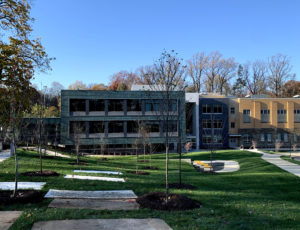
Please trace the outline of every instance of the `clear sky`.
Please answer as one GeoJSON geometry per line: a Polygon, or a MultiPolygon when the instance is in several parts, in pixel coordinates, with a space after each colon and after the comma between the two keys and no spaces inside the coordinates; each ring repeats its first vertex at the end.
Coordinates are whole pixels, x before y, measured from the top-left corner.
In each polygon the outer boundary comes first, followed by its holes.
{"type": "Polygon", "coordinates": [[[32,16],[36,19],[34,26],[34,36],[39,36],[49,55],[57,58],[52,64],[53,70],[47,74],[38,74],[33,83],[48,85],[53,81],[58,81],[66,87],[77,80],[81,80],[85,83],[103,83],[107,84],[111,75],[121,70],[135,71],[139,66],[152,64],[160,55],[164,49],[177,51],[180,57],[187,59],[197,52],[209,52],[218,50],[226,57],[234,57],[237,62],[242,63],[259,59],[264,59],[277,53],[281,53],[289,56],[298,80],[300,79],[300,0],[181,0],[42,0],[33,0],[32,16]]]}

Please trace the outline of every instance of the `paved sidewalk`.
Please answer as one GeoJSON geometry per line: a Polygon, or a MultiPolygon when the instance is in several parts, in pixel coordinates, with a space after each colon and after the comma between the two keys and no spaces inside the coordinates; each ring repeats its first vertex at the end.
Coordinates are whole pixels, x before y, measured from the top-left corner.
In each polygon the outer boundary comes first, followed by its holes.
{"type": "Polygon", "coordinates": [[[10,157],[10,150],[2,150],[4,151],[0,151],[0,162],[2,162],[10,157]]]}
{"type": "Polygon", "coordinates": [[[282,169],[295,175],[299,177],[300,177],[300,165],[289,162],[280,158],[281,155],[279,154],[273,154],[265,153],[261,151],[255,149],[253,150],[249,150],[247,151],[263,154],[262,157],[262,158],[270,163],[275,165],[282,169]]]}
{"type": "Polygon", "coordinates": [[[32,230],[58,230],[62,229],[67,230],[77,230],[81,229],[86,230],[86,229],[91,230],[100,230],[98,229],[105,230],[172,230],[163,220],[159,219],[154,219],[151,218],[147,219],[94,219],[64,220],[48,221],[38,222],[33,225],[32,230]]]}
{"type": "Polygon", "coordinates": [[[22,213],[22,211],[1,211],[0,214],[0,230],[8,230],[11,226],[19,217],[22,213]]]}

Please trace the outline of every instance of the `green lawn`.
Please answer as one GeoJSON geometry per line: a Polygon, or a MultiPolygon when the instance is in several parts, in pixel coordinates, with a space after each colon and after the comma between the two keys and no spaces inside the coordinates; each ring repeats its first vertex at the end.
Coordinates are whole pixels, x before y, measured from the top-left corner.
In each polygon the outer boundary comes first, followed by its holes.
{"type": "MultiPolygon", "coordinates": [[[[11,229],[31,229],[34,222],[39,221],[60,219],[97,218],[134,218],[162,218],[175,230],[210,229],[300,229],[300,178],[282,170],[261,159],[260,155],[245,151],[225,150],[215,153],[215,159],[236,160],[240,163],[241,168],[238,172],[212,175],[198,173],[189,163],[183,163],[183,182],[194,185],[198,188],[192,191],[172,189],[171,192],[185,195],[202,203],[202,207],[196,210],[171,212],[165,211],[155,211],[147,209],[141,209],[137,211],[109,211],[54,209],[47,209],[50,200],[45,200],[40,204],[15,205],[0,207],[0,210],[25,210],[24,214],[17,220],[11,229]]],[[[127,179],[126,183],[75,180],[65,179],[61,176],[49,178],[36,178],[20,176],[20,181],[46,181],[45,191],[51,189],[95,190],[132,189],[138,195],[154,191],[164,191],[164,154],[153,155],[153,165],[160,169],[156,171],[149,171],[150,175],[140,176],[126,173],[126,170],[135,170],[135,157],[128,156],[108,158],[107,162],[96,158],[86,157],[82,159],[87,162],[88,166],[81,166],[82,169],[99,170],[121,170],[127,179]]],[[[75,158],[71,159],[48,157],[44,157],[44,169],[54,170],[62,174],[73,174],[73,169],[77,169],[81,167],[69,165],[75,158]]],[[[38,170],[39,166],[38,155],[34,152],[20,151],[20,172],[38,170]]],[[[12,158],[0,163],[0,181],[12,181],[14,177],[14,162],[12,158]]],[[[178,163],[176,154],[171,154],[170,167],[170,182],[174,183],[178,181],[178,163]]],[[[209,152],[200,153],[190,153],[183,156],[186,158],[209,160],[209,152]]],[[[139,163],[139,165],[147,165],[150,163],[139,163]]]]}

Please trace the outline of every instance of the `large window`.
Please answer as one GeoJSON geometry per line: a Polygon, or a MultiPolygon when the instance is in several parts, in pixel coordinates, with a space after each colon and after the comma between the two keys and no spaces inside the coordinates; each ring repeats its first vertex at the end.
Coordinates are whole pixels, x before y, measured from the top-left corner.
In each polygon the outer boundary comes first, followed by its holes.
{"type": "Polygon", "coordinates": [[[269,143],[272,142],[272,134],[268,133],[270,134],[267,134],[267,140],[269,143]]]}
{"type": "Polygon", "coordinates": [[[203,118],[202,123],[203,128],[211,128],[211,120],[205,119],[204,120],[203,118]]]}
{"type": "Polygon", "coordinates": [[[175,99],[171,100],[170,99],[169,111],[176,112],[177,110],[177,100],[173,100],[175,99]]]}
{"type": "Polygon", "coordinates": [[[251,136],[248,134],[244,134],[243,137],[243,143],[248,144],[251,142],[251,136]]]}
{"type": "Polygon", "coordinates": [[[127,121],[127,133],[137,133],[139,132],[139,128],[138,121],[127,121]]]}
{"type": "Polygon", "coordinates": [[[204,144],[208,144],[211,143],[211,135],[203,135],[202,137],[202,141],[204,144]]]}
{"type": "Polygon", "coordinates": [[[285,109],[281,109],[277,111],[278,117],[278,123],[285,123],[286,121],[286,110],[285,109]]]}
{"type": "Polygon", "coordinates": [[[235,122],[231,122],[231,128],[235,128],[235,122]]]}
{"type": "Polygon", "coordinates": [[[230,113],[233,114],[235,114],[235,108],[233,107],[230,108],[230,113]]]}
{"type": "Polygon", "coordinates": [[[300,109],[295,109],[294,112],[294,122],[299,123],[300,121],[300,109]]]}
{"type": "Polygon", "coordinates": [[[211,106],[208,104],[203,104],[202,107],[202,113],[211,113],[211,106]]]}
{"type": "Polygon", "coordinates": [[[89,103],[89,111],[105,111],[105,101],[100,99],[98,100],[90,100],[89,103]]]}
{"type": "Polygon", "coordinates": [[[84,99],[70,99],[70,112],[82,111],[86,111],[86,100],[84,99]]]}
{"type": "Polygon", "coordinates": [[[109,100],[108,103],[108,107],[109,111],[123,111],[123,100],[109,100]]]}
{"type": "Polygon", "coordinates": [[[155,133],[160,132],[160,122],[158,121],[146,121],[145,123],[147,132],[155,133]]]}
{"type": "Polygon", "coordinates": [[[146,100],[145,107],[145,111],[147,112],[160,111],[160,100],[146,100]]]}
{"type": "Polygon", "coordinates": [[[127,111],[139,111],[143,110],[141,108],[141,100],[129,99],[131,100],[127,100],[127,111]]]}
{"type": "Polygon", "coordinates": [[[217,119],[213,121],[214,125],[214,128],[219,129],[223,128],[223,121],[219,119],[217,119]]]}
{"type": "Polygon", "coordinates": [[[89,124],[89,132],[90,134],[99,133],[105,133],[105,122],[103,121],[90,121],[89,124]]]}
{"type": "Polygon", "coordinates": [[[270,118],[270,110],[266,109],[265,110],[261,110],[261,122],[266,123],[268,123],[270,118]]]}
{"type": "Polygon", "coordinates": [[[69,126],[70,124],[69,128],[70,134],[74,135],[83,134],[85,133],[85,121],[70,121],[69,126]]]}
{"type": "Polygon", "coordinates": [[[288,133],[284,133],[284,142],[287,142],[285,143],[289,142],[289,140],[288,133]]]}
{"type": "Polygon", "coordinates": [[[218,104],[214,104],[216,105],[213,105],[213,112],[216,113],[222,113],[222,105],[218,104]]]}
{"type": "Polygon", "coordinates": [[[248,109],[244,110],[243,111],[243,122],[246,123],[250,123],[250,110],[246,110],[248,109]]]}
{"type": "Polygon", "coordinates": [[[260,141],[263,142],[265,141],[265,136],[262,132],[260,135],[260,141]]]}
{"type": "Polygon", "coordinates": [[[123,133],[124,131],[124,122],[122,121],[110,121],[108,125],[109,131],[109,133],[123,133]]]}
{"type": "Polygon", "coordinates": [[[166,124],[164,124],[164,133],[165,131],[166,133],[168,128],[168,132],[173,132],[177,132],[177,121],[168,121],[168,125],[166,124]]]}

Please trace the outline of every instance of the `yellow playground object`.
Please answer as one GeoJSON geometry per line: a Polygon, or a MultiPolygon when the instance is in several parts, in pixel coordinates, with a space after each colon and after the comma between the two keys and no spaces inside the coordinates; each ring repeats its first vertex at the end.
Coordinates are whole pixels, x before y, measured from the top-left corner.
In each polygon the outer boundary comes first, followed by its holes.
{"type": "Polygon", "coordinates": [[[201,167],[202,166],[204,168],[209,168],[209,169],[213,167],[208,164],[198,160],[197,160],[192,162],[195,162],[193,163],[200,166],[201,167]]]}

